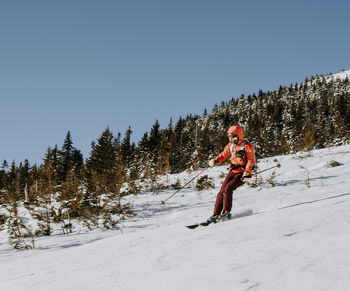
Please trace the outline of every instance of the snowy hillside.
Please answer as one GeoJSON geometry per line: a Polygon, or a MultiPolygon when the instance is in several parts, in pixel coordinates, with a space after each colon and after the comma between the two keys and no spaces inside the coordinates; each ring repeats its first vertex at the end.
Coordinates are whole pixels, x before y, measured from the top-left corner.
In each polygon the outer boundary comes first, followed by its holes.
{"type": "MultiPolygon", "coordinates": [[[[259,168],[263,169],[281,162],[281,167],[276,170],[274,178],[271,171],[262,174],[265,183],[257,188],[243,186],[234,193],[234,214],[252,211],[252,215],[192,230],[184,226],[205,220],[211,214],[216,196],[226,170],[225,166],[210,168],[207,172],[209,176],[214,178],[216,188],[199,192],[190,187],[178,193],[164,206],[159,202],[165,199],[174,192],[167,191],[157,194],[145,194],[127,197],[134,203],[138,216],[123,223],[123,231],[95,231],[84,233],[75,233],[64,236],[60,235],[38,239],[34,250],[18,251],[11,249],[7,244],[5,235],[1,234],[0,257],[0,290],[85,290],[116,290],[120,291],[153,290],[199,290],[203,291],[250,290],[303,290],[308,291],[317,290],[348,291],[350,287],[350,146],[347,145],[314,151],[310,157],[303,153],[271,158],[260,161],[259,168]],[[334,159],[342,165],[332,168],[328,163],[334,159]],[[308,170],[310,175],[310,189],[306,184],[308,170]]],[[[184,183],[198,172],[184,173],[170,177],[172,183],[179,177],[184,183]]]]}
{"type": "Polygon", "coordinates": [[[338,73],[334,74],[332,74],[332,75],[334,79],[338,79],[343,80],[347,78],[349,78],[350,80],[350,70],[345,71],[345,70],[338,73]]]}

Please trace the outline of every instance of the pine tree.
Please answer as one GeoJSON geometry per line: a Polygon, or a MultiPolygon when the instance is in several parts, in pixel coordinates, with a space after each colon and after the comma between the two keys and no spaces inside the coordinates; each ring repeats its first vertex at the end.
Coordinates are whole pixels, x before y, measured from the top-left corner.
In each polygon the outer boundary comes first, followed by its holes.
{"type": "Polygon", "coordinates": [[[7,181],[7,174],[5,170],[0,170],[0,203],[3,203],[3,192],[6,188],[8,182],[7,181]]]}
{"type": "Polygon", "coordinates": [[[300,145],[299,146],[300,150],[307,151],[309,151],[313,149],[315,145],[315,139],[314,134],[315,136],[315,130],[314,126],[310,126],[312,127],[306,129],[303,135],[303,137],[300,141],[300,145]]]}
{"type": "MultiPolygon", "coordinates": [[[[58,176],[58,182],[61,183],[66,180],[67,174],[72,168],[76,176],[82,179],[83,157],[81,151],[73,147],[73,143],[70,131],[68,131],[61,150],[58,152],[59,160],[58,165],[59,163],[58,176]]],[[[56,169],[56,160],[55,158],[56,148],[54,149],[52,159],[54,168],[56,169]]]]}
{"type": "Polygon", "coordinates": [[[282,154],[289,154],[291,150],[291,148],[284,134],[282,134],[280,138],[279,145],[279,152],[282,154]]]}
{"type": "Polygon", "coordinates": [[[197,164],[199,167],[203,167],[207,165],[207,162],[209,158],[213,152],[213,148],[211,143],[210,140],[210,135],[208,126],[206,125],[202,131],[200,132],[200,136],[198,145],[197,150],[197,155],[196,160],[197,158],[197,164]]]}
{"type": "Polygon", "coordinates": [[[115,148],[114,137],[108,127],[102,134],[93,146],[90,158],[88,159],[86,167],[87,177],[87,191],[85,197],[85,201],[88,201],[90,208],[90,212],[95,214],[98,218],[101,214],[104,222],[104,227],[115,227],[119,220],[120,219],[113,216],[117,213],[122,214],[124,209],[121,205],[120,200],[120,189],[123,182],[123,172],[122,157],[118,157],[115,148]]]}
{"type": "Polygon", "coordinates": [[[59,178],[60,182],[65,181],[67,173],[72,167],[72,160],[73,144],[70,131],[68,131],[61,150],[59,153],[60,157],[60,167],[59,178]]]}
{"type": "Polygon", "coordinates": [[[160,155],[161,145],[162,135],[161,137],[160,126],[158,121],[157,119],[150,132],[150,134],[148,144],[150,164],[151,168],[151,177],[154,181],[155,180],[157,179],[158,175],[162,173],[160,168],[159,166],[159,162],[161,159],[160,155]]]}
{"type": "Polygon", "coordinates": [[[131,163],[132,159],[132,156],[135,149],[135,145],[131,143],[131,139],[132,131],[130,125],[127,131],[126,131],[124,139],[122,141],[120,149],[121,151],[123,165],[126,167],[129,167],[131,163]]]}
{"type": "Polygon", "coordinates": [[[25,224],[23,217],[20,217],[18,209],[18,202],[12,198],[7,205],[7,209],[8,215],[6,218],[6,222],[7,230],[9,237],[9,244],[12,245],[16,249],[30,249],[35,247],[35,241],[33,231],[30,226],[25,224]]]}
{"type": "Polygon", "coordinates": [[[185,126],[185,121],[181,116],[178,121],[175,125],[171,139],[171,148],[170,165],[173,173],[174,172],[179,172],[186,169],[186,157],[184,154],[183,156],[185,144],[186,139],[184,138],[184,134],[183,130],[185,126]]]}
{"type": "Polygon", "coordinates": [[[28,185],[29,190],[28,193],[29,195],[28,199],[29,201],[27,202],[31,202],[36,201],[38,194],[39,176],[39,172],[38,168],[36,164],[34,164],[34,165],[31,169],[29,176],[28,185]]]}
{"type": "Polygon", "coordinates": [[[37,219],[41,234],[47,235],[51,235],[52,229],[51,225],[52,223],[52,218],[55,214],[52,203],[55,195],[56,175],[52,163],[52,152],[51,148],[48,148],[44,161],[44,164],[39,167],[38,172],[38,178],[39,182],[38,185],[37,200],[36,200],[39,211],[34,214],[37,219]]]}
{"type": "Polygon", "coordinates": [[[158,167],[158,173],[161,174],[167,174],[169,173],[171,169],[170,165],[171,147],[171,143],[172,127],[168,125],[168,129],[163,130],[161,138],[159,152],[158,150],[159,155],[157,167],[158,167]]]}
{"type": "Polygon", "coordinates": [[[60,159],[60,154],[61,154],[58,148],[57,143],[54,148],[51,151],[51,155],[52,165],[54,169],[55,173],[57,173],[59,179],[62,180],[60,176],[60,175],[64,175],[62,173],[62,167],[60,159]]]}
{"type": "Polygon", "coordinates": [[[78,218],[83,217],[85,213],[83,203],[83,185],[81,181],[74,173],[72,169],[70,169],[67,174],[65,181],[61,185],[59,190],[58,201],[61,205],[59,211],[59,219],[63,224],[63,229],[71,231],[72,227],[71,218],[78,218]]]}
{"type": "Polygon", "coordinates": [[[4,160],[1,167],[5,172],[8,167],[8,162],[5,160],[4,160]]]}
{"type": "Polygon", "coordinates": [[[24,194],[24,190],[29,181],[30,169],[30,165],[28,160],[26,159],[23,165],[21,163],[18,170],[19,174],[18,176],[19,182],[19,186],[21,195],[24,194]]]}

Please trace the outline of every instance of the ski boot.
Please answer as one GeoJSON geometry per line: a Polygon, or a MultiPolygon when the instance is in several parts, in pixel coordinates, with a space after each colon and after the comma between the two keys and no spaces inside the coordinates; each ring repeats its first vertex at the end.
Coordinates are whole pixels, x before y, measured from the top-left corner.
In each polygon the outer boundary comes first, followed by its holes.
{"type": "Polygon", "coordinates": [[[219,216],[219,215],[214,214],[208,218],[207,221],[209,223],[213,223],[214,221],[214,224],[217,220],[219,216]]]}
{"type": "Polygon", "coordinates": [[[222,211],[222,212],[218,217],[219,220],[222,221],[229,220],[231,218],[231,214],[230,211],[222,211]]]}

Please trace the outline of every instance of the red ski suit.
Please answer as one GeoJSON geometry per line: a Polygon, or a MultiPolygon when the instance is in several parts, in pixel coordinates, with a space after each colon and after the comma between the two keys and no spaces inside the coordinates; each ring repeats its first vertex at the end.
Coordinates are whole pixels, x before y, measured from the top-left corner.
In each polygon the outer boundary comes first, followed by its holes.
{"type": "Polygon", "coordinates": [[[245,141],[244,146],[244,151],[245,153],[243,157],[237,156],[237,152],[241,150],[241,145],[244,140],[243,129],[239,126],[231,126],[227,133],[233,134],[238,136],[239,140],[237,144],[233,144],[232,141],[226,145],[222,153],[215,158],[219,164],[226,160],[230,155],[231,166],[228,174],[225,179],[219,192],[218,192],[216,201],[214,209],[214,215],[219,215],[223,211],[231,211],[232,207],[232,197],[233,191],[245,183],[241,179],[243,172],[246,171],[251,175],[252,169],[255,163],[254,152],[253,146],[249,142],[245,141]]]}

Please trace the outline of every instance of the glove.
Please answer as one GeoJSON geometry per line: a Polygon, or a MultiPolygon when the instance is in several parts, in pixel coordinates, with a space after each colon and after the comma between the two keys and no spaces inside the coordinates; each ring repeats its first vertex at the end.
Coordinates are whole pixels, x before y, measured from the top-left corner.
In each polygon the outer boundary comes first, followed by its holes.
{"type": "Polygon", "coordinates": [[[217,163],[217,160],[213,159],[212,158],[209,162],[209,166],[212,167],[217,163]]]}
{"type": "Polygon", "coordinates": [[[245,171],[242,176],[241,180],[245,183],[249,181],[248,180],[252,177],[249,172],[245,171]]]}

